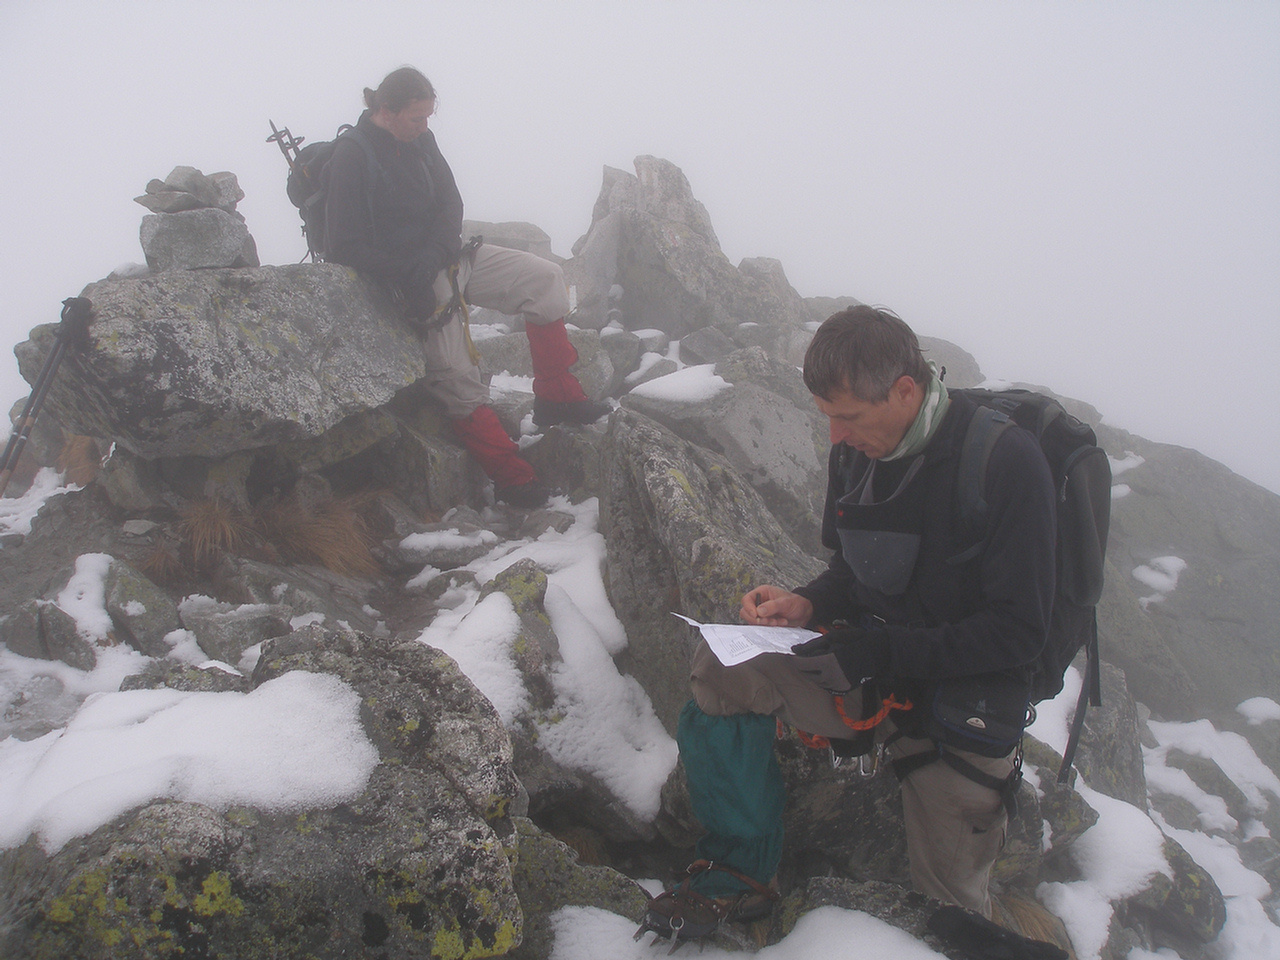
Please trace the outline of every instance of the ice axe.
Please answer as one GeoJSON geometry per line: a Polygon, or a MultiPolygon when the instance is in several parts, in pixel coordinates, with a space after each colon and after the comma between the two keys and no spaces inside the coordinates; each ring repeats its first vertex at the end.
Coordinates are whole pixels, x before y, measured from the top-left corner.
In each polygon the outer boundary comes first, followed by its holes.
{"type": "Polygon", "coordinates": [[[11,476],[34,426],[55,374],[68,346],[79,347],[87,340],[88,327],[92,320],[91,302],[82,296],[64,299],[60,322],[54,332],[55,342],[38,375],[26,404],[14,427],[0,463],[0,497],[4,494],[11,476]]]}

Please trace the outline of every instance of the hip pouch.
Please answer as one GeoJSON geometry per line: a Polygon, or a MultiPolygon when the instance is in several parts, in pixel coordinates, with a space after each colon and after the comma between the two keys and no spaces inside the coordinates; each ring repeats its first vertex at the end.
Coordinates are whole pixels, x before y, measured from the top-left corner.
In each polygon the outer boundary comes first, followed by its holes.
{"type": "Polygon", "coordinates": [[[1029,717],[1029,682],[1025,677],[1002,674],[984,674],[943,680],[938,683],[932,702],[932,714],[927,722],[927,733],[934,740],[949,747],[993,758],[1005,757],[1018,745],[1029,717]]]}

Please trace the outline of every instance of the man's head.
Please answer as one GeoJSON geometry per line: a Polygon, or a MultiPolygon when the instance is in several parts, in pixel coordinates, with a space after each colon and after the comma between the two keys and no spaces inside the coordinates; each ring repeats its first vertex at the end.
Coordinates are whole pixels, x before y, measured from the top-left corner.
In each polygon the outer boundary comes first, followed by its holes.
{"type": "Polygon", "coordinates": [[[922,355],[916,335],[899,317],[885,309],[860,305],[838,312],[826,320],[815,334],[805,357],[803,377],[820,411],[829,418],[832,443],[845,443],[872,458],[885,457],[898,445],[918,413],[933,375],[922,355]]]}
{"type": "Polygon", "coordinates": [[[431,82],[419,71],[406,65],[387,75],[376,90],[365,88],[364,97],[374,123],[402,142],[411,142],[427,131],[429,118],[435,112],[436,94],[431,82]]]}

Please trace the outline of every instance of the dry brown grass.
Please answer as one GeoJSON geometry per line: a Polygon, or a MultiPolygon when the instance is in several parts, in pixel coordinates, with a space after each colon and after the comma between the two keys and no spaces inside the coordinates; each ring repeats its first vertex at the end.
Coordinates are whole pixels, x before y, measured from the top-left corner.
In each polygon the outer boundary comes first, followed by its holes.
{"type": "Polygon", "coordinates": [[[139,565],[138,569],[151,581],[162,586],[175,586],[184,582],[189,574],[178,554],[171,545],[164,541],[158,541],[148,555],[139,565]]]}
{"type": "Polygon", "coordinates": [[[82,486],[86,486],[95,480],[100,470],[102,457],[96,441],[91,437],[79,435],[67,435],[56,461],[56,467],[64,476],[66,482],[82,486]]]}
{"type": "Polygon", "coordinates": [[[303,505],[294,500],[284,500],[260,512],[259,520],[264,537],[275,546],[286,559],[296,562],[317,564],[340,574],[361,577],[372,577],[381,569],[370,552],[371,540],[366,523],[359,511],[367,501],[367,497],[357,496],[322,501],[311,505],[303,505]]]}
{"type": "Polygon", "coordinates": [[[222,499],[215,498],[194,503],[182,510],[179,532],[195,567],[200,568],[215,562],[223,554],[240,554],[257,539],[253,521],[235,506],[222,499]]]}
{"type": "Polygon", "coordinates": [[[609,862],[602,839],[597,832],[588,827],[570,825],[555,828],[553,836],[573,849],[577,855],[579,863],[592,866],[603,865],[609,862]]]}

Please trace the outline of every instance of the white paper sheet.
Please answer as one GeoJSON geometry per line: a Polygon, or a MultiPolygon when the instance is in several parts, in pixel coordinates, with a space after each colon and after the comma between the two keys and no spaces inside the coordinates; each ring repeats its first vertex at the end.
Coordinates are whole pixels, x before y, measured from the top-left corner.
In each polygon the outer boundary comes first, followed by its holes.
{"type": "Polygon", "coordinates": [[[762,653],[790,653],[792,646],[821,635],[816,632],[794,627],[760,626],[740,624],[704,624],[677,613],[672,614],[697,628],[722,664],[730,666],[749,660],[762,653]]]}

